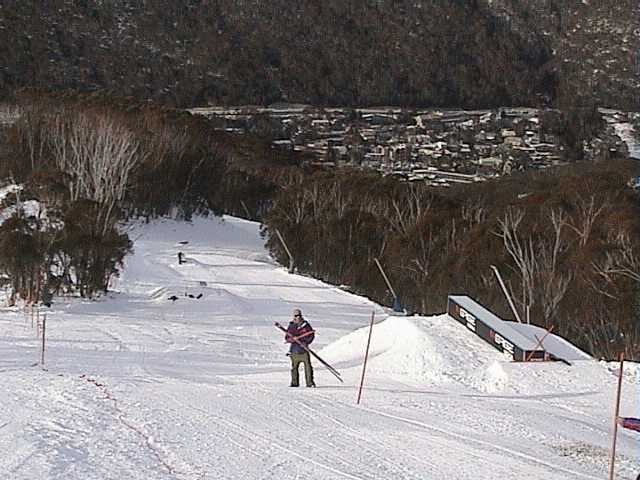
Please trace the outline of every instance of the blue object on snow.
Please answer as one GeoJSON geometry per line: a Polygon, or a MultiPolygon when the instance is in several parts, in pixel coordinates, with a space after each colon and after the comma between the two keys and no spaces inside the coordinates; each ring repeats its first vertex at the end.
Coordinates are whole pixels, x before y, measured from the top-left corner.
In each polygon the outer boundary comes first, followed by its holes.
{"type": "Polygon", "coordinates": [[[400,313],[404,312],[404,310],[400,301],[398,297],[395,297],[393,303],[392,308],[394,312],[400,312],[400,313]]]}

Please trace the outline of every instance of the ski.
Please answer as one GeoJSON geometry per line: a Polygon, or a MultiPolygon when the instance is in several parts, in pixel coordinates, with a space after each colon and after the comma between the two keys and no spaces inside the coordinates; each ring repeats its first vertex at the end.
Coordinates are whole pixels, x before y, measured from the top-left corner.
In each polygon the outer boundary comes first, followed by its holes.
{"type": "Polygon", "coordinates": [[[287,335],[286,336],[294,341],[296,341],[300,339],[315,333],[314,329],[296,337],[290,337],[292,336],[287,333],[287,335]]]}
{"type": "Polygon", "coordinates": [[[340,382],[345,383],[341,377],[339,372],[333,367],[320,357],[312,350],[306,345],[299,341],[299,339],[306,335],[298,337],[291,337],[288,333],[287,329],[277,322],[275,322],[274,325],[286,334],[301,347],[315,358],[329,370],[340,382]]]}

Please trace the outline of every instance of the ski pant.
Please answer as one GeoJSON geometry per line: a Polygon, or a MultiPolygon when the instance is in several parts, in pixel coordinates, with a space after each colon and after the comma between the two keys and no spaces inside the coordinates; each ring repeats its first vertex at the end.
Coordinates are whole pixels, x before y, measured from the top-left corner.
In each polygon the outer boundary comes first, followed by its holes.
{"type": "Polygon", "coordinates": [[[307,351],[300,353],[291,353],[290,356],[292,366],[291,373],[291,386],[299,386],[299,367],[300,363],[304,363],[305,380],[308,387],[314,385],[313,370],[310,359],[310,355],[307,351]]]}

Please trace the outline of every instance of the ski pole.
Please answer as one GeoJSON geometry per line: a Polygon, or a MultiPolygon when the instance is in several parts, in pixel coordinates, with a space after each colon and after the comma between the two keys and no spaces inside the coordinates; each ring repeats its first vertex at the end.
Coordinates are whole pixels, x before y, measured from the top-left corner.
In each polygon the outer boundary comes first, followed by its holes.
{"type": "MultiPolygon", "coordinates": [[[[338,371],[319,356],[312,350],[306,345],[301,342],[295,337],[289,337],[293,340],[306,351],[313,356],[331,372],[340,382],[344,383],[338,371]]],[[[273,324],[279,329],[285,333],[288,333],[286,329],[281,325],[277,321],[273,324]]]]}

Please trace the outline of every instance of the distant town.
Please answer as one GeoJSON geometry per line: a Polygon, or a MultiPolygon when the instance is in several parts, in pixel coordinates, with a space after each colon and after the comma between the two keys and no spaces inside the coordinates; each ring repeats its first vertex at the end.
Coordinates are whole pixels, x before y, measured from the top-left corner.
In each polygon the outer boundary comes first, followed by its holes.
{"type": "MultiPolygon", "coordinates": [[[[410,111],[399,108],[322,108],[303,105],[286,105],[270,107],[212,107],[191,109],[191,113],[204,115],[216,122],[218,128],[237,134],[255,133],[271,141],[274,148],[305,153],[308,162],[329,167],[346,165],[378,171],[385,175],[393,175],[408,181],[420,181],[435,186],[446,187],[454,183],[478,182],[520,170],[543,169],[566,163],[566,152],[559,137],[550,125],[559,118],[559,111],[527,108],[501,108],[493,110],[436,110],[410,111]]],[[[604,131],[584,147],[586,158],[603,160],[628,156],[633,122],[640,121],[638,113],[600,110],[607,122],[604,131]]]]}

